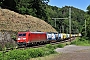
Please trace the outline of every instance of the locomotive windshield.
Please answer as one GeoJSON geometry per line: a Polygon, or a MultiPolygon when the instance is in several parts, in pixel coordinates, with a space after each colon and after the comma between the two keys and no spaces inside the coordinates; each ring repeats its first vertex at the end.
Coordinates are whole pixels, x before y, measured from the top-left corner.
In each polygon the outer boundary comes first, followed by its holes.
{"type": "Polygon", "coordinates": [[[22,34],[18,34],[18,36],[26,36],[26,33],[22,34]]]}

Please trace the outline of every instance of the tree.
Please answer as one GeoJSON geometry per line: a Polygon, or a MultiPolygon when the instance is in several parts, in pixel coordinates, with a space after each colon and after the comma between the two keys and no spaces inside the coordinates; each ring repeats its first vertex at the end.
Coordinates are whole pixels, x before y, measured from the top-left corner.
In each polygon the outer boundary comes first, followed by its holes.
{"type": "Polygon", "coordinates": [[[90,16],[90,4],[87,8],[88,11],[87,12],[90,16]]]}
{"type": "Polygon", "coordinates": [[[0,0],[0,6],[2,6],[4,0],[0,0]]]}
{"type": "Polygon", "coordinates": [[[13,0],[3,0],[3,5],[4,7],[9,9],[14,10],[14,9],[16,5],[15,1],[13,0]]]}

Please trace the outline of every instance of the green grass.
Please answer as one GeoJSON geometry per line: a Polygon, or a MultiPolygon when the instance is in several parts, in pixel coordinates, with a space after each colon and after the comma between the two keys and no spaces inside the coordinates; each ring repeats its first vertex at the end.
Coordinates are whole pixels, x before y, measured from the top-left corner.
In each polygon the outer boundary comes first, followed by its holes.
{"type": "MultiPolygon", "coordinates": [[[[48,44],[43,47],[37,48],[33,48],[18,50],[20,49],[17,50],[15,49],[5,53],[1,52],[0,53],[0,60],[25,60],[29,59],[29,60],[33,58],[41,57],[48,56],[51,54],[56,54],[57,53],[54,49],[58,48],[62,48],[67,44],[56,44],[54,45],[48,44]]],[[[73,44],[81,46],[90,46],[90,41],[83,38],[76,38],[76,40],[72,41],[71,44],[73,44]]]]}
{"type": "Polygon", "coordinates": [[[56,44],[54,45],[48,44],[43,47],[37,48],[21,49],[23,50],[18,49],[18,50],[15,49],[5,53],[0,52],[0,57],[1,57],[3,58],[1,58],[0,59],[1,60],[3,60],[3,59],[4,56],[4,60],[26,60],[31,58],[35,58],[40,57],[47,56],[51,54],[56,54],[57,52],[53,49],[65,47],[64,46],[63,44],[56,44]]]}
{"type": "Polygon", "coordinates": [[[88,40],[84,38],[76,38],[76,40],[72,41],[71,44],[74,44],[80,46],[90,46],[90,40],[88,40]]]}
{"type": "Polygon", "coordinates": [[[58,48],[62,48],[66,45],[64,44],[58,44],[57,46],[58,48]]]}

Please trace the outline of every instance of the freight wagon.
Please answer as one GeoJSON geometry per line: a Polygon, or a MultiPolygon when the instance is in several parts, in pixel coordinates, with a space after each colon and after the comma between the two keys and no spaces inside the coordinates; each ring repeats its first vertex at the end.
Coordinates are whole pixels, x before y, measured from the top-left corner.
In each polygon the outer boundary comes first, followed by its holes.
{"type": "Polygon", "coordinates": [[[31,44],[38,44],[47,43],[59,41],[67,39],[74,37],[81,36],[80,32],[79,34],[69,34],[61,33],[47,32],[31,32],[27,31],[29,32],[18,32],[18,37],[17,35],[18,39],[17,37],[17,43],[20,47],[20,45],[23,46],[21,45],[26,46],[27,46],[31,44]]]}

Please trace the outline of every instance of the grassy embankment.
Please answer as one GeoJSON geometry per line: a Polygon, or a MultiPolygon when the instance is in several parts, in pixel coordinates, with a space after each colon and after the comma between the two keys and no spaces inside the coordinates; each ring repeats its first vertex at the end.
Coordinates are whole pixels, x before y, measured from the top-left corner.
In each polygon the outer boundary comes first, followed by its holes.
{"type": "Polygon", "coordinates": [[[15,49],[5,53],[1,52],[0,53],[0,60],[28,60],[26,59],[30,60],[41,60],[46,59],[44,60],[49,59],[50,59],[58,55],[55,53],[58,53],[54,50],[57,48],[62,48],[67,44],[73,44],[81,46],[90,46],[90,41],[88,40],[83,39],[85,38],[78,38],[77,36],[76,40],[75,40],[70,43],[56,44],[54,45],[48,44],[43,47],[38,48],[24,49],[20,50],[20,49],[17,50],[15,49]],[[50,55],[51,53],[52,55],[50,55]],[[54,54],[55,55],[53,55],[53,54],[54,54]],[[37,57],[38,57],[38,58],[37,59],[37,57]],[[33,59],[33,58],[34,58],[35,59],[33,59]]]}
{"type": "Polygon", "coordinates": [[[54,51],[54,49],[59,48],[65,47],[63,46],[66,44],[56,44],[54,45],[48,44],[43,47],[38,48],[24,49],[20,50],[20,49],[17,50],[15,49],[11,51],[5,53],[1,52],[0,53],[0,60],[25,60],[38,57],[42,57],[49,56],[47,55],[58,53],[54,51]]]}
{"type": "Polygon", "coordinates": [[[71,44],[74,44],[80,46],[90,46],[90,40],[86,39],[82,37],[81,39],[81,37],[77,37],[76,40],[72,41],[71,44]]]}

